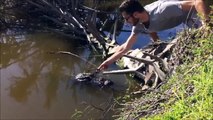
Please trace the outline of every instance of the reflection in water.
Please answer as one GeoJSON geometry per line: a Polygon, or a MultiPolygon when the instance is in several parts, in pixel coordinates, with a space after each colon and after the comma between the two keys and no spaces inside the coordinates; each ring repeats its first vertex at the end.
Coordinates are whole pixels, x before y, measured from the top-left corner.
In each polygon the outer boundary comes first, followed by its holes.
{"type": "MultiPolygon", "coordinates": [[[[1,81],[1,118],[6,119],[39,119],[38,115],[43,117],[40,119],[65,119],[70,118],[71,115],[74,114],[76,109],[84,111],[89,104],[91,110],[95,105],[99,110],[90,111],[86,110],[87,115],[85,114],[82,119],[89,118],[100,118],[102,111],[99,109],[103,109],[110,104],[106,102],[113,98],[113,88],[105,89],[101,89],[93,86],[80,84],[74,84],[71,82],[74,75],[81,72],[87,72],[95,68],[93,68],[77,58],[66,55],[59,55],[47,54],[51,51],[69,51],[87,59],[93,63],[97,63],[97,59],[93,57],[92,53],[87,48],[83,47],[75,41],[70,42],[56,37],[49,34],[26,34],[16,35],[19,33],[14,33],[10,30],[9,33],[1,34],[0,40],[1,54],[0,52],[1,59],[0,63],[1,81]]],[[[125,89],[124,81],[122,81],[123,85],[115,89],[125,89]]],[[[119,81],[120,77],[115,80],[119,81]]]]}
{"type": "Polygon", "coordinates": [[[45,103],[44,106],[46,108],[50,108],[51,106],[51,104],[56,97],[57,90],[59,86],[59,82],[60,78],[59,75],[55,74],[54,73],[54,72],[63,74],[61,72],[63,71],[60,67],[56,65],[52,65],[53,68],[51,69],[57,70],[53,72],[52,70],[47,77],[48,81],[47,86],[45,91],[46,97],[45,103]]]}
{"type": "Polygon", "coordinates": [[[26,102],[28,95],[30,95],[32,88],[32,87],[36,85],[36,81],[40,72],[41,68],[39,68],[40,66],[34,69],[34,71],[30,73],[29,71],[31,70],[27,70],[24,66],[23,64],[22,68],[23,72],[22,70],[22,77],[16,77],[14,76],[10,79],[13,79],[15,82],[15,84],[11,86],[10,87],[10,93],[11,97],[15,98],[18,102],[26,102]]]}
{"type": "Polygon", "coordinates": [[[53,67],[48,71],[52,75],[48,75],[51,76],[50,81],[47,87],[47,93],[54,94],[56,94],[48,92],[50,91],[52,92],[57,90],[57,86],[58,82],[52,82],[54,81],[58,81],[58,74],[62,74],[63,68],[62,64],[58,65],[58,58],[53,61],[46,56],[49,56],[44,54],[47,54],[48,47],[44,44],[42,46],[40,42],[46,42],[44,41],[36,41],[32,40],[26,41],[21,41],[18,39],[24,39],[21,37],[11,36],[7,36],[3,38],[6,43],[1,43],[1,50],[2,48],[1,55],[1,68],[5,68],[13,64],[18,62],[19,66],[20,70],[21,68],[22,73],[21,77],[14,76],[13,75],[11,79],[16,83],[10,87],[11,96],[15,98],[17,101],[21,102],[26,101],[27,97],[30,93],[30,88],[34,85],[36,85],[36,81],[41,73],[43,68],[46,67],[50,68],[49,66],[53,67]]]}

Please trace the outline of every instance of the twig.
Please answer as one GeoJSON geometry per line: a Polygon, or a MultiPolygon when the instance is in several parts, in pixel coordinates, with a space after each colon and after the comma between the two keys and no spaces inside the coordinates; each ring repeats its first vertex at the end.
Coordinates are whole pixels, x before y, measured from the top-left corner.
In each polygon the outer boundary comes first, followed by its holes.
{"type": "Polygon", "coordinates": [[[152,65],[153,66],[155,71],[158,75],[161,80],[164,81],[166,77],[165,73],[155,64],[157,63],[152,63],[155,61],[153,60],[149,60],[141,58],[134,57],[127,55],[125,55],[123,56],[131,58],[140,62],[142,62],[146,64],[152,65]]]}
{"type": "Polygon", "coordinates": [[[124,55],[124,57],[126,57],[136,60],[140,62],[142,62],[146,64],[151,64],[155,61],[154,60],[150,60],[142,58],[139,58],[128,55],[124,55]]]}
{"type": "Polygon", "coordinates": [[[162,59],[159,57],[155,55],[150,54],[145,52],[143,52],[143,54],[149,56],[153,59],[154,59],[162,64],[165,70],[168,71],[169,71],[168,65],[167,62],[166,62],[162,59]]]}
{"type": "Polygon", "coordinates": [[[76,57],[89,64],[96,68],[98,67],[96,65],[81,57],[73,53],[65,51],[60,51],[54,52],[52,51],[48,53],[53,54],[65,54],[70,55],[76,57]]]}

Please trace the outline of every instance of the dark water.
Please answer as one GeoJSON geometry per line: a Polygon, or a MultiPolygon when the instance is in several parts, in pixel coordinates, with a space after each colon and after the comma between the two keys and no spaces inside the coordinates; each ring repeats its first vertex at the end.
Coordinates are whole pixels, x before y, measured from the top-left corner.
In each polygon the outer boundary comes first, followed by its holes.
{"type": "MultiPolygon", "coordinates": [[[[7,120],[16,119],[24,120],[37,119],[45,119],[49,120],[54,119],[75,119],[73,118],[88,119],[92,118],[98,119],[103,117],[110,119],[112,116],[112,112],[105,113],[108,107],[113,103],[109,102],[114,98],[124,95],[125,90],[129,87],[129,80],[123,75],[116,75],[104,76],[104,77],[113,81],[114,85],[110,88],[101,89],[97,87],[93,86],[78,84],[72,82],[74,76],[81,72],[90,72],[95,69],[95,68],[81,60],[72,56],[56,54],[47,54],[51,51],[68,51],[76,54],[86,59],[92,63],[98,65],[103,61],[95,55],[93,55],[88,46],[82,45],[75,41],[71,40],[65,40],[65,38],[60,38],[48,33],[27,33],[23,31],[16,32],[13,30],[7,30],[1,34],[0,40],[1,56],[0,66],[1,84],[1,119],[9,119],[7,120]]],[[[117,69],[115,65],[112,65],[110,69],[117,69]]]]}

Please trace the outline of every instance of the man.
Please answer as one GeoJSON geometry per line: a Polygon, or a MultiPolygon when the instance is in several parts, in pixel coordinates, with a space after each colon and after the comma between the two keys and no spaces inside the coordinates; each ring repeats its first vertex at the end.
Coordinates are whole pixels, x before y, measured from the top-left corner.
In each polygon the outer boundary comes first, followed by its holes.
{"type": "Polygon", "coordinates": [[[133,25],[131,34],[128,38],[127,41],[118,48],[115,53],[102,63],[98,68],[99,70],[103,70],[107,68],[107,67],[118,59],[122,57],[133,45],[137,39],[137,35],[142,31],[148,33],[154,42],[155,42],[160,39],[157,35],[157,32],[160,31],[175,27],[176,26],[182,23],[188,22],[187,21],[187,20],[191,15],[191,11],[196,10],[198,13],[203,19],[203,23],[204,25],[206,21],[209,21],[208,12],[207,8],[206,8],[204,3],[203,0],[189,0],[185,1],[171,0],[160,0],[150,4],[144,7],[136,0],[126,0],[120,5],[119,9],[122,15],[126,22],[133,25]]]}

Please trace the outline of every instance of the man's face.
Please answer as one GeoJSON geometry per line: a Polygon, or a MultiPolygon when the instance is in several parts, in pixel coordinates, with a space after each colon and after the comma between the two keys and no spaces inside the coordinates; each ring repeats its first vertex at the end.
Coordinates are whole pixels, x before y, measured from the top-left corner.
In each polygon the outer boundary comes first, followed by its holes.
{"type": "Polygon", "coordinates": [[[134,17],[135,16],[125,13],[127,12],[122,12],[122,15],[125,21],[126,22],[134,26],[138,23],[139,19],[134,17]]]}

